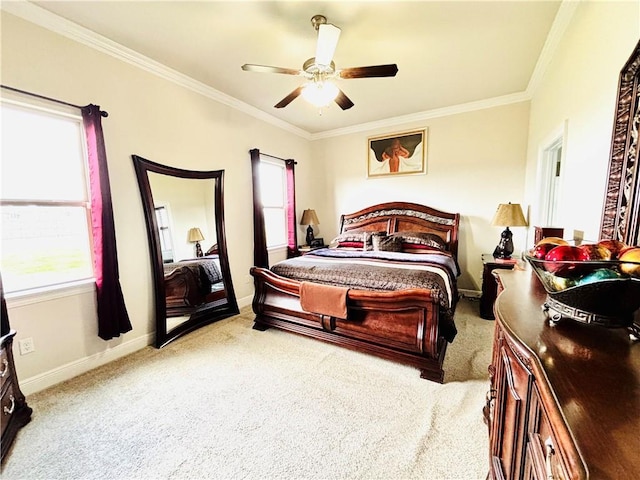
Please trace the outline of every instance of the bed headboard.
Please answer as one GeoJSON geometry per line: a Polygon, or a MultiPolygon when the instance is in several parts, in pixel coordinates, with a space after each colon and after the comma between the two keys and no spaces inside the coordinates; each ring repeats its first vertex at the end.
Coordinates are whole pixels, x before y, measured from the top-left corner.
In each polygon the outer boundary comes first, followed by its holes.
{"type": "Polygon", "coordinates": [[[458,244],[459,214],[445,212],[423,205],[407,202],[389,202],[371,206],[354,213],[341,215],[340,222],[340,233],[351,231],[369,231],[374,232],[385,231],[390,234],[405,231],[417,231],[438,234],[446,243],[450,252],[457,256],[458,244]]]}

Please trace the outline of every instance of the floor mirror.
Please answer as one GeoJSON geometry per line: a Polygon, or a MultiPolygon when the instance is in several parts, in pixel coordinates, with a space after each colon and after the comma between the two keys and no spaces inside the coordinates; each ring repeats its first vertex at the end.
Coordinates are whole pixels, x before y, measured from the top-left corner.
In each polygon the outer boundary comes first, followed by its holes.
{"type": "Polygon", "coordinates": [[[615,113],[608,178],[600,232],[600,238],[611,238],[623,241],[630,245],[640,245],[640,173],[638,153],[638,133],[640,126],[640,40],[620,73],[615,113]]]}
{"type": "Polygon", "coordinates": [[[237,302],[231,278],[224,227],[223,188],[224,170],[204,171],[187,170],[160,164],[132,154],[146,221],[153,276],[155,299],[155,321],[156,327],[155,346],[159,348],[184,335],[212,322],[239,313],[237,302]]]}

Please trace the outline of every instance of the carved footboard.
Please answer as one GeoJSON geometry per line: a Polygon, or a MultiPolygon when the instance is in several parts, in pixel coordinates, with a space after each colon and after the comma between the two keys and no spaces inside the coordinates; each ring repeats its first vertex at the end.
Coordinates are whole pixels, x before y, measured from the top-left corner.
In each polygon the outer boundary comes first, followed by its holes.
{"type": "Polygon", "coordinates": [[[428,289],[415,289],[385,292],[350,289],[347,296],[348,316],[347,320],[306,312],[300,306],[300,282],[281,277],[266,269],[254,267],[249,270],[255,281],[255,294],[253,302],[253,310],[256,315],[254,328],[261,330],[273,327],[305,335],[324,341],[417,367],[421,370],[421,377],[442,383],[444,373],[442,367],[447,344],[439,330],[439,308],[428,289]]]}
{"type": "Polygon", "coordinates": [[[202,295],[198,287],[198,281],[193,271],[188,268],[179,268],[174,270],[171,274],[165,276],[165,293],[168,316],[178,316],[183,315],[192,311],[198,303],[201,303],[202,295]]]}

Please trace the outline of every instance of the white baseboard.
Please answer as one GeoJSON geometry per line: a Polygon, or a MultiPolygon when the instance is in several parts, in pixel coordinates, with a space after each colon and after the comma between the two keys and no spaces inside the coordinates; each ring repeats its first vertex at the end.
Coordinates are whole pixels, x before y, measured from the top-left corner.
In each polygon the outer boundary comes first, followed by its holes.
{"type": "MultiPolygon", "coordinates": [[[[40,391],[75,377],[103,365],[118,359],[153,344],[155,334],[152,332],[144,336],[136,338],[103,352],[98,353],[66,364],[46,372],[24,379],[20,379],[20,387],[24,395],[29,395],[40,391]]],[[[253,295],[249,295],[238,300],[238,306],[240,309],[252,305],[253,295]]]]}
{"type": "Polygon", "coordinates": [[[481,296],[481,291],[475,290],[459,289],[459,292],[462,297],[467,298],[472,298],[479,299],[481,296]]]}
{"type": "Polygon", "coordinates": [[[246,307],[251,305],[253,300],[253,294],[239,299],[237,301],[239,309],[246,307]]]}
{"type": "Polygon", "coordinates": [[[154,332],[136,338],[103,352],[98,353],[66,364],[49,371],[24,379],[20,379],[20,387],[24,395],[32,394],[40,391],[62,382],[70,379],[103,365],[135,352],[153,343],[154,332]]]}

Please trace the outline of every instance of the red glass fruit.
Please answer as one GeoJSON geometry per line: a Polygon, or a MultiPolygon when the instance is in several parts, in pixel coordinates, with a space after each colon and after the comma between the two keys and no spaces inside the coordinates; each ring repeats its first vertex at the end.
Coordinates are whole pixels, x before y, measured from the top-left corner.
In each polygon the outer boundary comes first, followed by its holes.
{"type": "Polygon", "coordinates": [[[611,260],[612,255],[610,250],[603,245],[599,244],[584,244],[577,246],[587,254],[587,259],[592,261],[597,260],[611,260]]]}
{"type": "Polygon", "coordinates": [[[578,247],[570,245],[559,245],[550,250],[546,255],[544,265],[546,270],[555,275],[563,277],[570,277],[579,275],[582,269],[580,264],[588,259],[587,254],[578,247]]]}
{"type": "Polygon", "coordinates": [[[556,244],[548,243],[540,243],[533,248],[531,252],[531,256],[540,259],[544,259],[546,255],[549,251],[557,246],[556,244]]]}

